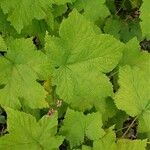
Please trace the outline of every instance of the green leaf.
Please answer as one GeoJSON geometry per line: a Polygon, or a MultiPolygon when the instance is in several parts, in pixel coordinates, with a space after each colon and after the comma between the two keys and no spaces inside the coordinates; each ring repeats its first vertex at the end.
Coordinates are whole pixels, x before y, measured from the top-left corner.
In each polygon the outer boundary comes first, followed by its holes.
{"type": "Polygon", "coordinates": [[[53,14],[55,18],[63,15],[64,13],[65,15],[65,11],[66,12],[68,8],[67,5],[54,5],[53,8],[53,14]]]}
{"type": "Polygon", "coordinates": [[[85,133],[86,131],[86,135],[89,139],[94,140],[96,140],[102,137],[105,133],[103,129],[101,128],[103,123],[102,122],[102,117],[100,113],[98,111],[97,113],[93,113],[86,116],[86,129],[85,133]]]}
{"type": "Polygon", "coordinates": [[[122,130],[119,129],[123,129],[122,128],[124,124],[124,121],[128,119],[129,116],[123,111],[119,110],[118,110],[115,115],[111,118],[105,123],[107,128],[108,127],[115,125],[115,129],[120,131],[116,132],[119,133],[117,134],[121,136],[122,134],[122,130]]]}
{"type": "Polygon", "coordinates": [[[120,60],[122,49],[125,46],[111,36],[107,35],[96,35],[93,30],[93,26],[81,15],[77,11],[73,11],[70,15],[68,19],[64,20],[60,28],[59,35],[60,33],[60,38],[53,37],[47,36],[46,39],[46,45],[45,49],[51,60],[54,67],[53,82],[54,85],[57,85],[56,91],[60,98],[64,100],[69,104],[80,110],[84,110],[92,107],[94,98],[99,100],[108,96],[112,96],[112,88],[111,84],[108,79],[102,72],[106,73],[110,71],[117,65],[119,60],[120,60]]]}
{"type": "Polygon", "coordinates": [[[71,3],[75,1],[76,0],[52,0],[53,3],[58,5],[62,5],[67,3],[71,3]]]}
{"type": "Polygon", "coordinates": [[[150,5],[150,1],[148,0],[144,0],[142,5],[140,9],[141,13],[140,17],[142,21],[141,22],[141,26],[142,32],[144,39],[145,37],[149,39],[150,39],[150,29],[149,31],[150,17],[149,13],[150,5]]]}
{"type": "Polygon", "coordinates": [[[123,139],[119,139],[116,143],[116,135],[114,131],[113,132],[112,128],[113,127],[109,128],[105,136],[102,138],[98,140],[94,141],[93,146],[93,150],[100,150],[98,149],[107,150],[146,150],[147,140],[135,140],[123,139]]]}
{"type": "Polygon", "coordinates": [[[6,122],[5,116],[4,116],[0,114],[0,124],[5,124],[6,122]]]}
{"type": "Polygon", "coordinates": [[[82,145],[82,150],[92,150],[92,148],[88,146],[84,145],[82,145]]]}
{"type": "MultiPolygon", "coordinates": [[[[104,137],[98,140],[94,141],[93,146],[93,150],[101,150],[99,149],[106,150],[116,150],[117,148],[116,141],[115,143],[116,139],[116,136],[113,130],[111,128],[109,129],[108,130],[104,137]]],[[[121,148],[120,150],[122,150],[121,148]]]]}
{"type": "Polygon", "coordinates": [[[125,139],[121,139],[117,141],[117,149],[122,150],[146,150],[147,140],[131,140],[125,139]]]}
{"type": "Polygon", "coordinates": [[[120,88],[118,92],[116,93],[115,97],[115,101],[118,108],[126,111],[129,115],[134,116],[141,114],[141,113],[147,109],[147,104],[148,106],[150,98],[149,89],[150,82],[148,75],[144,73],[144,72],[137,68],[132,68],[128,66],[124,66],[126,67],[122,67],[119,72],[119,82],[120,88]]]}
{"type": "Polygon", "coordinates": [[[96,21],[100,18],[103,19],[109,15],[110,13],[108,9],[105,4],[105,0],[91,0],[93,1],[89,0],[78,0],[74,3],[74,7],[79,11],[83,11],[84,10],[83,16],[84,14],[84,16],[92,21],[96,21]]]}
{"type": "Polygon", "coordinates": [[[65,116],[64,123],[61,129],[60,133],[65,136],[66,139],[70,142],[70,146],[72,147],[80,145],[84,140],[85,128],[85,115],[84,117],[83,113],[79,112],[69,109],[68,109],[66,114],[65,116]]]}
{"type": "Polygon", "coordinates": [[[115,102],[118,108],[125,111],[128,114],[133,117],[137,116],[137,118],[139,121],[139,128],[140,126],[139,132],[149,132],[150,134],[149,122],[150,124],[150,92],[149,94],[150,88],[150,81],[149,74],[147,74],[138,68],[132,68],[128,66],[127,66],[120,68],[119,77],[119,82],[120,88],[118,92],[116,93],[115,98],[115,102]]]}
{"type": "Polygon", "coordinates": [[[55,136],[55,135],[57,131],[57,114],[53,114],[55,115],[50,117],[49,116],[45,116],[40,120],[37,122],[35,118],[32,115],[21,112],[8,108],[6,110],[8,117],[7,123],[8,125],[8,130],[9,134],[7,134],[0,138],[0,149],[3,150],[5,149],[10,150],[21,150],[19,149],[25,150],[29,149],[30,150],[42,150],[40,149],[47,150],[51,150],[58,149],[59,145],[63,142],[63,137],[61,136],[55,136]]]}
{"type": "Polygon", "coordinates": [[[97,113],[93,113],[89,115],[85,116],[82,112],[75,111],[70,109],[68,109],[66,114],[63,126],[62,126],[61,130],[62,136],[63,134],[70,143],[70,146],[73,147],[78,146],[83,143],[85,135],[90,139],[93,140],[93,139],[97,139],[101,137],[105,134],[104,130],[100,127],[102,127],[102,123],[101,116],[97,111],[97,113]]]}
{"type": "Polygon", "coordinates": [[[142,70],[148,73],[149,73],[150,63],[150,55],[149,53],[145,51],[141,51],[140,44],[139,46],[139,41],[135,38],[131,40],[125,45],[125,48],[123,52],[123,56],[121,61],[121,65],[129,65],[133,67],[138,67],[142,70]]]}
{"type": "Polygon", "coordinates": [[[111,14],[115,14],[116,12],[116,4],[115,6],[114,0],[106,0],[106,5],[109,9],[111,13],[111,14]]]}
{"type": "Polygon", "coordinates": [[[114,116],[115,116],[118,111],[118,110],[115,104],[114,105],[114,100],[112,98],[108,97],[109,98],[103,99],[100,101],[96,100],[94,101],[94,105],[97,111],[99,111],[102,115],[103,122],[107,121],[108,119],[113,117],[114,116]]]}
{"type": "Polygon", "coordinates": [[[139,21],[134,20],[136,21],[134,21],[130,20],[128,22],[124,22],[120,23],[122,24],[120,33],[121,37],[121,41],[126,42],[127,42],[132,39],[132,38],[137,37],[137,38],[140,42],[142,36],[141,29],[139,22],[139,21]]]}
{"type": "Polygon", "coordinates": [[[90,109],[94,104],[95,106],[95,100],[100,101],[102,98],[113,95],[112,94],[112,88],[111,84],[105,75],[93,71],[88,73],[80,72],[80,70],[78,71],[79,73],[74,72],[72,73],[66,70],[65,74],[64,75],[62,79],[61,72],[58,73],[60,74],[55,74],[55,78],[56,76],[58,78],[56,82],[55,82],[58,87],[56,89],[58,94],[69,104],[73,107],[75,108],[84,111],[82,110],[90,109]]]}
{"type": "Polygon", "coordinates": [[[50,74],[50,67],[48,59],[46,55],[40,51],[37,51],[34,46],[31,39],[18,39],[11,42],[8,47],[7,53],[4,57],[0,57],[0,70],[1,68],[0,77],[0,83],[1,85],[5,85],[4,88],[0,89],[0,104],[6,106],[8,106],[14,108],[19,108],[21,107],[21,103],[22,99],[24,101],[26,105],[30,106],[32,108],[40,108],[48,106],[45,100],[44,101],[46,94],[43,87],[35,80],[40,79],[47,79],[49,74],[50,74]]]}
{"type": "Polygon", "coordinates": [[[32,23],[22,29],[21,34],[21,36],[26,37],[30,36],[31,37],[37,37],[39,41],[38,40],[39,45],[43,45],[42,44],[44,45],[44,38],[47,30],[49,30],[49,28],[45,20],[34,20],[36,19],[32,20],[32,23]]]}
{"type": "Polygon", "coordinates": [[[112,17],[108,18],[107,19],[105,23],[104,30],[105,33],[112,35],[116,38],[121,40],[122,41],[126,43],[127,42],[132,39],[132,38],[137,37],[138,40],[141,40],[142,32],[141,34],[141,29],[139,23],[140,22],[136,20],[134,21],[131,20],[124,22],[120,18],[115,16],[116,17],[112,17]]]}
{"type": "Polygon", "coordinates": [[[1,35],[0,38],[0,51],[7,51],[7,47],[3,38],[2,37],[1,35]]]}
{"type": "Polygon", "coordinates": [[[17,34],[17,33],[15,29],[9,24],[11,23],[7,21],[7,15],[4,15],[4,14],[0,8],[0,32],[1,32],[3,36],[9,36],[7,35],[16,36],[17,34]]]}
{"type": "Polygon", "coordinates": [[[19,34],[23,28],[31,23],[34,18],[38,20],[45,19],[47,18],[46,14],[49,10],[50,12],[51,0],[32,0],[27,0],[23,1],[17,0],[1,0],[0,5],[2,9],[5,14],[8,14],[8,19],[17,31],[19,34]]]}
{"type": "Polygon", "coordinates": [[[109,34],[114,36],[115,38],[120,39],[120,35],[121,25],[121,20],[117,18],[108,18],[105,23],[104,30],[105,33],[109,34]]]}

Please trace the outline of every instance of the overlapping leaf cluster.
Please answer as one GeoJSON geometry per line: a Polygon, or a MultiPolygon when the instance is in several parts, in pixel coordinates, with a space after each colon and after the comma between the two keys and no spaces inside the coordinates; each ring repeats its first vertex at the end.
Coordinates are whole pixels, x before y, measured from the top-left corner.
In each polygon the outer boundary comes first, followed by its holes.
{"type": "Polygon", "coordinates": [[[139,43],[144,39],[148,41],[150,36],[149,19],[149,6],[150,2],[147,0],[140,1],[134,0],[121,1],[117,10],[118,6],[114,0],[38,0],[0,0],[0,102],[0,126],[4,127],[0,133],[0,150],[52,150],[56,149],[77,150],[144,150],[149,149],[150,135],[150,58],[148,51],[142,51],[139,43]],[[140,18],[134,18],[132,13],[124,15],[122,12],[129,11],[139,8],[141,12],[140,18]],[[129,121],[129,126],[124,123],[129,121]]]}

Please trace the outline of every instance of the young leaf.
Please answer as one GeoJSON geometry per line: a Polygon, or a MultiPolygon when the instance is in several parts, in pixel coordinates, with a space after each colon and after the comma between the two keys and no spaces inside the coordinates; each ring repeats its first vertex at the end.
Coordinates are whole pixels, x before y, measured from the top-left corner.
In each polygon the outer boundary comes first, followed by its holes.
{"type": "MultiPolygon", "coordinates": [[[[53,84],[58,86],[56,90],[61,99],[65,100],[68,103],[74,105],[74,101],[78,106],[79,110],[79,104],[82,99],[83,103],[82,107],[83,106],[91,103],[91,107],[93,105],[91,101],[97,98],[100,99],[104,97],[110,96],[112,93],[112,88],[110,83],[108,79],[102,72],[106,73],[112,70],[117,64],[120,59],[121,55],[122,49],[125,46],[111,36],[107,35],[96,35],[93,30],[93,26],[81,15],[76,11],[74,10],[70,15],[68,19],[64,20],[60,28],[59,35],[60,33],[60,38],[58,38],[47,36],[46,39],[46,45],[45,50],[46,48],[47,53],[52,61],[52,63],[56,69],[54,69],[53,80],[53,84]],[[99,93],[95,91],[101,92],[99,93]]],[[[89,106],[86,106],[83,110],[89,108],[89,106]]]]}
{"type": "Polygon", "coordinates": [[[35,80],[40,79],[47,79],[49,74],[50,74],[50,67],[48,59],[46,55],[40,51],[37,51],[34,46],[31,39],[18,39],[11,42],[8,47],[7,53],[4,57],[0,57],[0,70],[1,68],[0,77],[0,85],[5,84],[4,88],[0,89],[0,104],[6,106],[8,106],[14,108],[20,108],[21,106],[20,100],[24,100],[25,103],[32,108],[38,108],[45,107],[48,105],[47,104],[44,99],[45,99],[46,93],[43,87],[35,80]]]}
{"type": "Polygon", "coordinates": [[[102,122],[102,117],[100,113],[98,111],[97,113],[93,113],[86,116],[86,129],[85,133],[86,131],[86,135],[89,139],[94,140],[96,140],[102,137],[105,133],[103,129],[101,128],[103,123],[102,122]]]}
{"type": "Polygon", "coordinates": [[[65,118],[64,123],[61,129],[62,136],[63,134],[69,142],[71,147],[78,146],[83,143],[85,135],[90,139],[93,140],[101,138],[105,133],[103,129],[100,127],[102,127],[102,123],[101,114],[97,113],[93,113],[89,115],[85,116],[82,112],[78,112],[70,109],[68,109],[65,118]]]}
{"type": "Polygon", "coordinates": [[[134,67],[138,67],[142,70],[148,73],[149,73],[150,63],[150,56],[148,52],[142,51],[141,50],[139,43],[139,41],[135,38],[134,38],[128,42],[125,46],[125,48],[123,52],[123,56],[121,61],[120,64],[124,66],[125,65],[129,65],[134,67]]]}
{"type": "Polygon", "coordinates": [[[68,109],[66,114],[65,117],[64,123],[61,129],[61,132],[60,130],[61,135],[64,135],[66,139],[70,142],[70,146],[72,147],[80,145],[82,142],[83,144],[85,132],[85,126],[86,122],[85,121],[85,117],[82,112],[78,112],[70,109],[68,109]]]}
{"type": "Polygon", "coordinates": [[[6,110],[8,116],[8,120],[7,121],[9,134],[7,134],[0,138],[0,149],[3,150],[5,149],[10,150],[14,149],[15,150],[21,150],[19,149],[25,150],[29,149],[30,150],[42,150],[40,149],[46,150],[50,150],[57,149],[59,146],[63,141],[63,137],[61,136],[57,136],[55,135],[57,131],[57,114],[53,115],[55,116],[48,117],[50,116],[45,116],[40,120],[37,122],[35,118],[32,115],[21,112],[8,108],[6,110]]]}

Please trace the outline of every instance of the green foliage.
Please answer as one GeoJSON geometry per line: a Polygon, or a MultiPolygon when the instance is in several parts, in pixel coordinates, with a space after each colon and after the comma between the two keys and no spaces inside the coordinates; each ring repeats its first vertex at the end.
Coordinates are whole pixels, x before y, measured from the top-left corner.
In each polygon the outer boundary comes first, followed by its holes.
{"type": "Polygon", "coordinates": [[[118,108],[126,111],[129,115],[135,117],[133,116],[143,115],[149,111],[150,97],[150,93],[148,92],[150,87],[150,83],[149,76],[144,72],[138,68],[135,68],[137,67],[131,69],[131,67],[127,66],[120,68],[119,75],[119,82],[120,88],[116,94],[115,97],[115,102],[118,108]],[[141,78],[142,77],[144,78],[141,78]]]}
{"type": "Polygon", "coordinates": [[[32,108],[42,108],[47,106],[46,102],[44,100],[46,96],[46,92],[42,87],[36,80],[39,79],[47,79],[49,75],[50,71],[50,64],[46,55],[40,51],[37,51],[31,40],[32,39],[15,39],[17,40],[12,40],[12,42],[8,44],[8,47],[7,54],[1,57],[0,60],[0,70],[1,68],[0,77],[0,82],[5,85],[0,91],[0,101],[1,105],[6,106],[8,106],[14,108],[20,108],[21,106],[21,101],[22,101],[27,105],[28,105],[32,108]]]}
{"type": "Polygon", "coordinates": [[[132,141],[124,139],[122,140],[118,140],[117,144],[117,148],[123,150],[145,150],[146,146],[146,140],[136,140],[132,141]]]}
{"type": "Polygon", "coordinates": [[[149,53],[145,51],[141,51],[141,49],[137,39],[133,38],[135,39],[130,40],[126,45],[126,48],[124,50],[122,59],[120,63],[122,66],[127,65],[129,65],[133,67],[138,67],[142,70],[146,72],[147,72],[147,77],[148,75],[150,72],[149,73],[150,63],[150,57],[149,53]]]}
{"type": "Polygon", "coordinates": [[[85,116],[82,112],[79,112],[68,109],[64,120],[64,124],[61,129],[61,134],[65,136],[67,140],[69,140],[71,147],[77,146],[81,144],[84,140],[84,136],[86,136],[91,140],[95,140],[101,138],[105,133],[103,129],[101,129],[102,125],[102,123],[101,114],[97,112],[98,113],[93,113],[85,116]]]}
{"type": "Polygon", "coordinates": [[[150,10],[150,0],[53,0],[0,0],[0,150],[59,150],[149,150],[150,146],[150,68],[150,57],[149,53],[150,35],[150,10]]]}
{"type": "Polygon", "coordinates": [[[7,51],[7,47],[3,38],[0,36],[0,51],[2,52],[3,51],[7,51]]]}
{"type": "Polygon", "coordinates": [[[39,20],[41,19],[45,19],[46,17],[46,12],[47,14],[49,10],[50,12],[50,7],[51,1],[45,0],[39,1],[41,0],[36,1],[32,0],[20,1],[21,0],[9,1],[1,0],[0,3],[0,5],[2,9],[5,14],[8,14],[8,18],[7,18],[15,28],[19,34],[25,25],[26,26],[29,25],[34,18],[39,20]]]}
{"type": "Polygon", "coordinates": [[[120,18],[116,17],[111,18],[111,17],[107,19],[104,27],[104,32],[108,34],[112,35],[116,38],[121,40],[122,41],[126,43],[127,42],[131,39],[135,37],[136,36],[140,41],[142,33],[141,32],[140,26],[138,22],[139,21],[134,20],[134,21],[129,20],[127,21],[121,20],[120,18]]]}
{"type": "Polygon", "coordinates": [[[57,130],[57,114],[51,117],[47,116],[44,116],[37,122],[35,118],[29,114],[23,113],[25,112],[21,112],[8,108],[6,108],[8,117],[7,124],[8,122],[8,128],[9,134],[7,134],[0,139],[0,149],[2,149],[13,150],[11,149],[18,150],[22,149],[25,150],[27,149],[32,150],[42,150],[40,149],[51,150],[56,149],[62,142],[63,141],[63,137],[61,136],[56,136],[57,130]]]}
{"type": "Polygon", "coordinates": [[[54,75],[53,84],[58,86],[57,87],[56,91],[60,98],[78,109],[83,110],[93,105],[93,100],[99,98],[97,99],[101,99],[108,96],[111,96],[112,92],[112,88],[111,84],[106,76],[99,72],[107,72],[111,71],[118,62],[120,58],[123,45],[118,41],[108,35],[96,35],[93,30],[93,26],[80,15],[75,11],[73,11],[67,20],[63,21],[60,27],[60,38],[58,38],[47,36],[46,39],[46,47],[47,53],[50,57],[53,62],[54,66],[54,75]],[[70,25],[72,30],[68,30],[70,25]],[[82,104],[79,107],[78,103],[82,104]],[[100,93],[96,91],[101,91],[100,93]],[[111,47],[108,45],[112,45],[111,47]]]}
{"type": "Polygon", "coordinates": [[[140,132],[148,132],[148,134],[150,130],[149,127],[150,119],[149,115],[150,109],[150,92],[149,94],[150,88],[150,80],[149,78],[150,74],[147,74],[138,68],[136,67],[132,68],[128,66],[126,66],[120,69],[119,80],[120,88],[116,94],[115,97],[115,102],[118,108],[123,110],[128,114],[133,117],[136,117],[139,121],[140,132]]]}
{"type": "Polygon", "coordinates": [[[84,11],[83,15],[87,18],[91,20],[92,21],[97,21],[99,19],[103,19],[105,18],[110,14],[108,9],[105,4],[105,0],[100,0],[102,1],[96,0],[76,0],[75,4],[74,2],[74,7],[79,11],[84,11]]]}
{"type": "Polygon", "coordinates": [[[93,150],[100,150],[98,149],[109,150],[107,149],[112,150],[116,150],[117,149],[117,145],[115,141],[116,141],[116,138],[115,133],[111,128],[109,129],[108,129],[107,133],[100,139],[99,140],[95,140],[93,144],[93,150]]]}
{"type": "Polygon", "coordinates": [[[142,5],[141,9],[140,9],[142,13],[141,14],[141,20],[142,18],[141,27],[144,38],[145,37],[149,39],[150,39],[150,33],[149,26],[150,22],[149,7],[149,1],[148,0],[144,0],[142,5]]]}

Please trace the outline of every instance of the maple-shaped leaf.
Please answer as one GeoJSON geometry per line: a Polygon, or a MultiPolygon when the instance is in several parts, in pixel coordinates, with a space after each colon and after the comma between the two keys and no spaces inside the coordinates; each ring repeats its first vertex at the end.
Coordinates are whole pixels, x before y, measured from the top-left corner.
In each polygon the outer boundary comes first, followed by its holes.
{"type": "Polygon", "coordinates": [[[115,39],[111,36],[102,34],[100,35],[95,34],[93,27],[90,22],[89,22],[81,15],[75,10],[70,14],[68,19],[64,20],[60,27],[59,34],[61,38],[55,37],[51,37],[47,35],[46,38],[46,44],[45,49],[51,60],[54,67],[53,80],[53,85],[57,85],[56,91],[60,98],[67,102],[69,104],[78,109],[83,110],[93,107],[93,101],[96,99],[100,100],[101,99],[112,95],[112,86],[107,77],[103,74],[108,72],[115,68],[122,55],[122,50],[124,45],[115,39]]]}
{"type": "Polygon", "coordinates": [[[23,28],[31,23],[33,19],[41,20],[42,19],[46,19],[47,15],[51,10],[50,9],[52,4],[52,0],[18,0],[0,0],[0,5],[2,9],[5,14],[8,14],[8,19],[17,31],[19,34],[23,28]]]}
{"type": "Polygon", "coordinates": [[[76,111],[69,109],[68,108],[64,121],[64,123],[61,129],[60,133],[66,137],[66,138],[70,143],[70,145],[71,147],[78,146],[83,143],[85,135],[86,136],[92,140],[99,139],[101,137],[105,134],[104,130],[100,127],[102,127],[102,123],[101,114],[99,112],[90,114],[89,115],[85,115],[81,112],[76,111]]]}
{"type": "Polygon", "coordinates": [[[136,67],[134,66],[138,67],[144,71],[149,73],[150,69],[149,71],[150,67],[150,55],[149,53],[145,51],[141,51],[140,44],[139,46],[139,41],[135,38],[134,38],[128,42],[125,46],[125,48],[123,52],[123,56],[120,63],[122,66],[127,65],[131,65],[129,66],[136,67]]]}
{"type": "Polygon", "coordinates": [[[120,150],[146,150],[147,140],[135,140],[123,139],[119,139],[117,142],[117,149],[120,150]]]}
{"type": "Polygon", "coordinates": [[[63,125],[61,129],[60,133],[65,136],[66,139],[70,142],[70,146],[73,147],[79,145],[84,141],[85,129],[85,117],[82,112],[75,112],[74,110],[68,109],[66,114],[65,117],[63,125]]]}
{"type": "Polygon", "coordinates": [[[38,52],[33,44],[31,39],[16,39],[9,43],[8,49],[6,54],[2,57],[0,57],[0,85],[3,85],[1,89],[0,90],[0,103],[1,105],[8,106],[14,108],[20,108],[21,106],[21,101],[24,101],[24,103],[32,108],[39,108],[47,106],[47,104],[45,101],[46,92],[42,86],[35,80],[40,79],[47,79],[49,75],[50,71],[50,67],[48,59],[46,55],[40,51],[39,50],[38,52]]]}
{"type": "Polygon", "coordinates": [[[142,21],[141,22],[141,26],[143,37],[147,37],[145,38],[150,39],[150,31],[149,27],[150,21],[150,14],[149,16],[150,12],[149,10],[150,8],[150,1],[148,0],[144,0],[142,5],[140,9],[141,13],[140,17],[142,21]]]}
{"type": "Polygon", "coordinates": [[[55,114],[52,116],[44,116],[38,121],[36,121],[36,120],[32,115],[28,114],[8,108],[6,108],[7,116],[7,124],[8,128],[7,129],[9,133],[0,138],[0,149],[3,150],[21,150],[19,149],[26,150],[51,150],[58,149],[59,145],[63,142],[63,137],[61,136],[56,136],[57,130],[57,123],[58,125],[57,118],[57,114],[55,114]]]}
{"type": "Polygon", "coordinates": [[[145,128],[140,130],[143,132],[150,132],[150,126],[149,128],[150,118],[150,79],[149,77],[150,75],[136,67],[132,68],[128,66],[124,66],[126,67],[122,67],[119,72],[119,83],[120,87],[118,91],[115,96],[115,102],[118,108],[125,111],[127,114],[133,117],[135,117],[139,120],[139,124],[142,128],[141,124],[143,124],[143,128],[145,128]]]}

